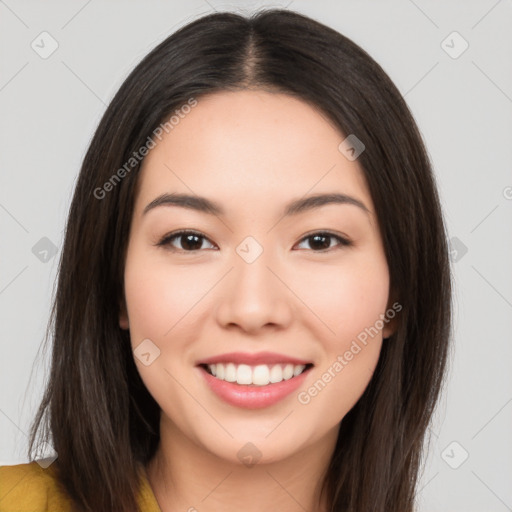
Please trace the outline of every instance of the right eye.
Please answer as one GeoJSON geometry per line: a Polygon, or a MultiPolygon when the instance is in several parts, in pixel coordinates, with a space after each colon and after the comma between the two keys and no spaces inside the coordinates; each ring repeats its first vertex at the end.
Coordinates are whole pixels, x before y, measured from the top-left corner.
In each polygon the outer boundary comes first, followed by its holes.
{"type": "Polygon", "coordinates": [[[202,241],[205,240],[211,244],[205,236],[198,232],[188,230],[182,230],[165,235],[156,245],[165,247],[167,249],[174,252],[195,252],[201,249],[202,241]],[[183,248],[176,248],[173,244],[175,240],[179,240],[181,242],[178,242],[183,248]]]}

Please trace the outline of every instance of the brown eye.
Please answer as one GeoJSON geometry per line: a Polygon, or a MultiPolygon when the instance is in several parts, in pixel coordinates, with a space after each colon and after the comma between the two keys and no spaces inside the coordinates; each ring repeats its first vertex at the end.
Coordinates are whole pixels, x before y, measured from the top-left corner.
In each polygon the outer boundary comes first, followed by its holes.
{"type": "Polygon", "coordinates": [[[204,235],[193,231],[179,231],[165,236],[157,245],[160,246],[164,246],[169,248],[169,250],[181,252],[194,252],[202,249],[203,241],[207,241],[210,243],[204,235]],[[174,244],[175,240],[178,240],[178,244],[182,247],[176,247],[174,244]]]}
{"type": "Polygon", "coordinates": [[[332,248],[331,242],[334,240],[338,242],[337,247],[349,246],[353,244],[347,239],[338,235],[328,232],[319,232],[308,235],[301,240],[301,244],[304,241],[309,241],[310,248],[315,252],[322,252],[327,251],[332,248]]]}

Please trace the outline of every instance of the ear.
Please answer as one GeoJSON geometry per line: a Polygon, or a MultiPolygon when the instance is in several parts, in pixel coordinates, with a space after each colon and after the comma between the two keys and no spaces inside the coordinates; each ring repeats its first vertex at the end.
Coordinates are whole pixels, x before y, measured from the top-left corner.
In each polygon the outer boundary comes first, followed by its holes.
{"type": "Polygon", "coordinates": [[[382,330],[382,334],[384,339],[388,338],[394,334],[397,330],[399,325],[400,317],[400,311],[402,310],[402,306],[398,300],[396,300],[396,294],[392,294],[389,299],[385,314],[384,322],[384,326],[382,330]]]}
{"type": "Polygon", "coordinates": [[[129,328],[129,321],[127,311],[126,303],[124,297],[123,297],[120,302],[119,309],[119,325],[121,329],[128,330],[129,328]]]}

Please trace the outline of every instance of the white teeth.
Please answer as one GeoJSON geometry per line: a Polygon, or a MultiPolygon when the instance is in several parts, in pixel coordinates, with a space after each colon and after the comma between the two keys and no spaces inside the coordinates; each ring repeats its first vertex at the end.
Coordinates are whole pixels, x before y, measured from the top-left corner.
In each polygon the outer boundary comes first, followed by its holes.
{"type": "Polygon", "coordinates": [[[296,365],[298,366],[294,366],[293,371],[293,376],[296,376],[300,375],[305,368],[305,365],[296,365]]]}
{"type": "Polygon", "coordinates": [[[294,371],[294,366],[290,364],[287,364],[284,369],[283,372],[283,379],[288,380],[293,377],[294,371]]]}
{"type": "Polygon", "coordinates": [[[252,370],[250,366],[243,364],[239,365],[238,366],[236,376],[237,376],[236,380],[238,384],[243,384],[245,385],[252,384],[252,370]]]}
{"type": "Polygon", "coordinates": [[[217,363],[208,365],[209,370],[216,378],[230,382],[236,382],[240,385],[251,385],[264,386],[270,383],[277,383],[284,380],[288,380],[301,374],[304,370],[306,366],[289,364],[282,365],[278,364],[270,366],[262,364],[253,367],[245,364],[236,365],[233,363],[217,363]]]}
{"type": "Polygon", "coordinates": [[[228,381],[229,382],[235,382],[237,379],[237,371],[235,365],[232,363],[230,363],[225,366],[225,375],[224,380],[228,381]]]}
{"type": "Polygon", "coordinates": [[[258,365],[253,369],[252,376],[252,383],[256,385],[263,386],[269,384],[270,375],[270,371],[267,365],[258,365]]]}
{"type": "Polygon", "coordinates": [[[269,379],[271,383],[275,383],[280,382],[283,380],[283,374],[282,369],[280,365],[276,365],[271,368],[270,373],[270,377],[269,379]]]}

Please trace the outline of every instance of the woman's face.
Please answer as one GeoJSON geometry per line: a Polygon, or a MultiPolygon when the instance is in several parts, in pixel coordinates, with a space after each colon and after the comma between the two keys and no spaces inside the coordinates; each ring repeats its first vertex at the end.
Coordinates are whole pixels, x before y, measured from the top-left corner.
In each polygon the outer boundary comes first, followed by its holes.
{"type": "Polygon", "coordinates": [[[262,462],[282,459],[336,436],[340,421],[359,399],[372,377],[384,338],[391,334],[393,323],[382,320],[390,306],[388,269],[372,201],[358,160],[349,159],[338,147],[345,138],[313,107],[288,95],[258,91],[220,92],[200,99],[193,108],[185,109],[144,160],[131,226],[124,278],[125,300],[119,326],[129,328],[135,361],[145,385],[162,410],[162,425],[210,453],[239,464],[252,455],[262,462]],[[148,206],[162,195],[183,194],[194,198],[179,206],[169,200],[148,206]],[[323,193],[349,197],[341,202],[302,202],[323,193]],[[204,199],[216,204],[218,211],[204,211],[204,199]],[[169,236],[180,230],[195,232],[183,235],[169,236]]]}

